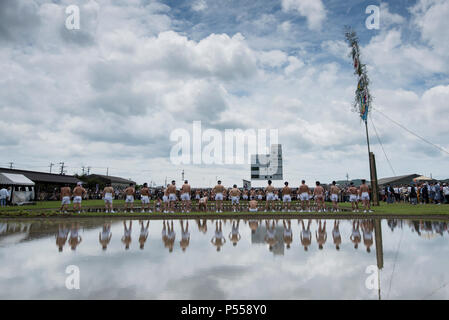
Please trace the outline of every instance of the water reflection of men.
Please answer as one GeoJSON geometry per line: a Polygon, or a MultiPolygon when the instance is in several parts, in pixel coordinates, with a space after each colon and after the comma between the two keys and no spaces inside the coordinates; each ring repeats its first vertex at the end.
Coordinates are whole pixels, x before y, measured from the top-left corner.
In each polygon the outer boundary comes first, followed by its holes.
{"type": "Polygon", "coordinates": [[[63,251],[63,247],[65,244],[67,240],[68,234],[68,229],[65,224],[59,224],[58,231],[58,232],[56,235],[56,244],[58,247],[58,251],[61,252],[63,251]]]}
{"type": "Polygon", "coordinates": [[[70,232],[70,236],[69,243],[70,245],[72,250],[76,250],[76,247],[80,244],[82,240],[81,235],[80,237],[78,233],[79,229],[79,223],[75,223],[77,224],[72,224],[72,226],[70,232]]]}
{"type": "Polygon", "coordinates": [[[132,221],[130,221],[129,228],[127,227],[126,222],[127,221],[123,221],[124,229],[124,234],[121,240],[125,245],[125,249],[128,250],[130,245],[131,241],[132,221]]]}
{"type": "Polygon", "coordinates": [[[145,226],[143,221],[140,221],[141,229],[140,228],[139,242],[139,246],[143,251],[145,243],[148,237],[149,231],[149,225],[150,221],[148,220],[145,226]]]}
{"type": "Polygon", "coordinates": [[[111,224],[109,223],[105,223],[102,230],[99,234],[99,241],[102,246],[102,250],[106,250],[108,245],[110,242],[112,236],[111,229],[111,224]]]}
{"type": "Polygon", "coordinates": [[[274,246],[277,242],[276,238],[275,237],[275,222],[273,219],[271,226],[271,228],[268,220],[265,221],[266,226],[266,230],[267,232],[265,237],[265,241],[269,246],[269,250],[272,251],[274,246]]]}
{"type": "Polygon", "coordinates": [[[292,237],[291,220],[289,220],[288,219],[287,224],[285,220],[283,220],[284,232],[283,236],[284,242],[286,245],[287,249],[290,249],[291,245],[291,244],[293,241],[292,237]]]}
{"type": "Polygon", "coordinates": [[[221,248],[226,242],[226,240],[222,232],[222,222],[220,221],[218,222],[217,220],[216,224],[216,228],[214,237],[211,239],[211,243],[216,247],[217,252],[221,250],[221,248]]]}
{"type": "Polygon", "coordinates": [[[301,220],[301,222],[302,228],[300,237],[301,241],[301,243],[304,247],[304,251],[308,251],[308,247],[311,245],[312,237],[310,229],[311,224],[311,220],[310,219],[308,220],[307,229],[305,226],[303,220],[301,220]]]}
{"type": "Polygon", "coordinates": [[[326,225],[326,221],[325,220],[323,225],[321,220],[319,220],[319,226],[317,231],[316,232],[316,238],[318,245],[319,249],[322,250],[325,243],[327,239],[326,225]]]}
{"type": "Polygon", "coordinates": [[[190,239],[190,233],[188,229],[189,228],[189,224],[188,220],[186,223],[186,227],[184,230],[184,221],[182,220],[180,221],[181,227],[181,236],[180,247],[184,253],[189,245],[190,239]]]}
{"type": "Polygon", "coordinates": [[[333,239],[333,241],[336,247],[336,250],[340,250],[340,246],[342,242],[341,237],[340,231],[339,228],[339,221],[335,220],[334,223],[334,227],[332,231],[333,239]]]}
{"type": "Polygon", "coordinates": [[[234,246],[236,246],[238,242],[241,238],[241,236],[239,232],[239,224],[240,220],[238,219],[236,223],[235,219],[232,224],[232,228],[230,233],[229,234],[229,238],[233,245],[234,246]]]}
{"type": "Polygon", "coordinates": [[[359,221],[354,220],[353,222],[353,226],[352,233],[350,237],[350,239],[354,245],[354,249],[358,249],[358,245],[361,241],[361,233],[360,235],[359,225],[360,225],[359,221]]]}
{"type": "Polygon", "coordinates": [[[204,234],[208,233],[207,232],[207,220],[205,219],[204,218],[202,222],[200,221],[202,220],[198,219],[196,221],[198,226],[198,230],[204,234]]]}
{"type": "Polygon", "coordinates": [[[369,220],[362,222],[362,224],[363,240],[366,247],[367,252],[370,253],[371,249],[370,248],[373,244],[373,232],[374,228],[373,221],[369,220]]]}
{"type": "Polygon", "coordinates": [[[259,221],[257,220],[249,220],[248,223],[249,226],[251,230],[252,235],[253,233],[254,235],[257,230],[259,226],[259,221]]]}
{"type": "Polygon", "coordinates": [[[165,248],[169,248],[169,252],[173,252],[175,238],[176,236],[175,231],[174,233],[173,221],[171,221],[171,226],[169,222],[167,222],[163,221],[162,240],[164,243],[165,248]]]}

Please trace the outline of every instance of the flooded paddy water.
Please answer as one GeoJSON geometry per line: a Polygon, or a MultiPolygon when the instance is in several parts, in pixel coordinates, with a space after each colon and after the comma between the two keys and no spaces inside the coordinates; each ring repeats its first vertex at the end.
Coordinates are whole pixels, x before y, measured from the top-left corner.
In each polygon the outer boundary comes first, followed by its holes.
{"type": "Polygon", "coordinates": [[[30,219],[0,219],[0,299],[7,299],[411,299],[449,299],[449,244],[448,221],[358,219],[354,220],[295,219],[281,220],[238,220],[234,219],[220,220],[133,220],[117,218],[30,219]]]}

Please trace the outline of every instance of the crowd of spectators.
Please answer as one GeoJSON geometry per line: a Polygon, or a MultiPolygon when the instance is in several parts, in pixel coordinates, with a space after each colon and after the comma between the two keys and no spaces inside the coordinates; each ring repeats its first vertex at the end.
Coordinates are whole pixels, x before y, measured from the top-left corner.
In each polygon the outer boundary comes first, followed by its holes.
{"type": "Polygon", "coordinates": [[[389,204],[396,203],[409,203],[414,205],[421,204],[449,204],[449,186],[445,183],[441,184],[438,182],[430,183],[426,183],[405,185],[393,185],[388,184],[385,188],[380,191],[381,200],[389,204]]]}

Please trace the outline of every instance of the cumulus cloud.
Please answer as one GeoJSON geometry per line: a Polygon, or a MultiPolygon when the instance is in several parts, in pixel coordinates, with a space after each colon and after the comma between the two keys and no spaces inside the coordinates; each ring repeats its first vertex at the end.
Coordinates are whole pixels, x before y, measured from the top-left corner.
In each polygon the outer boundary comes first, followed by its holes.
{"type": "MultiPolygon", "coordinates": [[[[213,4],[200,14],[185,13],[185,7],[154,1],[73,1],[80,7],[81,30],[64,29],[65,9],[72,1],[40,1],[2,1],[0,13],[0,67],[3,75],[0,79],[0,134],[4,139],[0,141],[3,166],[11,160],[32,164],[37,161],[47,167],[47,162],[66,161],[72,174],[83,163],[91,166],[116,168],[115,174],[142,181],[142,173],[151,163],[153,179],[160,183],[168,175],[175,175],[181,170],[169,162],[170,133],[177,128],[191,129],[192,121],[201,120],[204,128],[228,129],[279,129],[279,138],[284,147],[286,179],[325,177],[331,179],[344,178],[348,170],[354,176],[366,177],[364,131],[357,115],[350,110],[356,83],[345,42],[330,31],[322,29],[319,37],[310,34],[307,29],[319,30],[327,15],[322,2],[284,0],[281,7],[254,3],[244,12],[237,1],[232,9],[213,4]],[[224,11],[226,18],[238,9],[240,13],[232,19],[217,22],[224,11]],[[329,159],[343,165],[329,169],[329,159]],[[295,13],[307,19],[296,19],[295,13]],[[27,23],[21,23],[23,17],[27,17],[27,23]]],[[[447,53],[441,31],[445,23],[436,10],[445,11],[445,2],[421,1],[410,9],[410,22],[405,12],[393,12],[386,4],[382,8],[387,24],[378,32],[363,36],[362,47],[363,62],[367,64],[376,106],[420,132],[430,140],[446,146],[447,80],[447,53]],[[411,22],[417,29],[419,38],[412,41],[405,35],[411,22]],[[419,18],[428,19],[429,23],[421,24],[419,18]],[[414,116],[404,117],[405,112],[414,116]]],[[[407,166],[407,171],[421,172],[423,163],[431,160],[424,154],[416,154],[415,139],[403,134],[400,139],[394,124],[381,122],[378,126],[386,150],[392,152],[391,161],[401,165],[409,155],[420,157],[421,161],[407,166]],[[401,155],[394,153],[398,140],[413,143],[401,145],[401,155]]],[[[221,167],[220,166],[185,166],[192,175],[189,179],[194,184],[205,184],[220,171],[224,182],[233,183],[250,174],[247,166],[221,167]]],[[[378,156],[378,176],[389,175],[385,161],[378,156]]],[[[375,123],[380,121],[373,111],[375,123]]],[[[373,150],[379,146],[373,141],[373,150]]]]}
{"type": "Polygon", "coordinates": [[[428,42],[438,53],[443,54],[447,57],[449,50],[449,42],[447,39],[447,30],[449,30],[449,22],[447,18],[449,14],[449,2],[442,0],[420,0],[410,10],[413,16],[412,22],[420,29],[422,39],[428,42]]]}
{"type": "Polygon", "coordinates": [[[191,8],[192,6],[192,10],[197,11],[202,11],[206,9],[207,9],[207,2],[204,0],[197,0],[193,2],[191,8]]]}
{"type": "Polygon", "coordinates": [[[285,11],[296,11],[302,16],[306,17],[309,28],[313,30],[317,30],[321,29],[323,21],[326,17],[326,11],[323,2],[320,0],[282,0],[282,9],[285,11]]]}

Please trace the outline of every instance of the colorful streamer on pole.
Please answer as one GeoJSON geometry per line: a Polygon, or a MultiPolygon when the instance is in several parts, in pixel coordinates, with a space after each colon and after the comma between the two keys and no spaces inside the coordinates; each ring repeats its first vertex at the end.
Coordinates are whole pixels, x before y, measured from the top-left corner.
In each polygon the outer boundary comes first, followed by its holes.
{"type": "Polygon", "coordinates": [[[353,60],[354,72],[358,77],[358,81],[357,88],[355,93],[354,110],[359,113],[362,120],[367,122],[368,115],[370,111],[370,106],[372,101],[372,97],[368,89],[369,81],[366,70],[366,66],[360,62],[360,52],[358,42],[358,38],[355,32],[351,28],[347,27],[345,34],[346,39],[351,49],[351,56],[353,60]]]}

